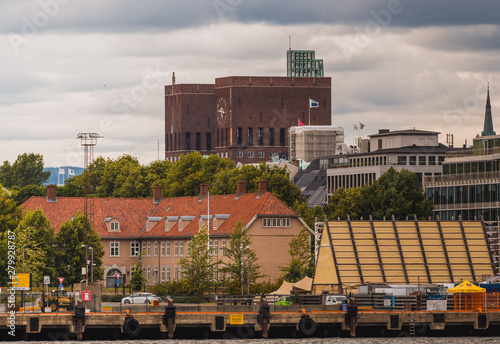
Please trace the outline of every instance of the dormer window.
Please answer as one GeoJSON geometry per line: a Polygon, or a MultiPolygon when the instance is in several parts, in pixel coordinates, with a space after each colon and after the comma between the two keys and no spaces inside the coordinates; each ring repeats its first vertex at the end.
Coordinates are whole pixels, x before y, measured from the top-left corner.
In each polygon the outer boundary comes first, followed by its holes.
{"type": "Polygon", "coordinates": [[[168,232],[169,230],[169,221],[167,220],[165,220],[165,231],[168,232]]]}
{"type": "Polygon", "coordinates": [[[214,230],[217,229],[217,220],[214,216],[213,223],[213,228],[214,230]]]}
{"type": "Polygon", "coordinates": [[[120,231],[120,222],[118,218],[114,217],[107,217],[103,220],[106,224],[107,230],[110,232],[116,232],[120,231]]]}
{"type": "Polygon", "coordinates": [[[179,219],[178,224],[178,230],[181,231],[182,231],[182,219],[179,219]]]}
{"type": "Polygon", "coordinates": [[[201,217],[199,220],[199,229],[201,230],[203,227],[203,221],[201,217]]]}

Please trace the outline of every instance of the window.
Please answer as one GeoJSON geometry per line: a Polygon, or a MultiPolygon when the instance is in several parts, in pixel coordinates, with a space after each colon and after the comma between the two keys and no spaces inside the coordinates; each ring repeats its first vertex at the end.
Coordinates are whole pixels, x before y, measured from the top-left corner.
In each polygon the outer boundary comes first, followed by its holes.
{"type": "Polygon", "coordinates": [[[409,165],[416,165],[416,156],[410,156],[409,159],[409,165]]]}
{"type": "Polygon", "coordinates": [[[178,245],[178,241],[175,241],[174,244],[174,257],[178,257],[179,252],[178,245]]]}
{"type": "Polygon", "coordinates": [[[186,150],[190,150],[190,133],[188,132],[186,133],[185,134],[185,148],[186,150]]]}
{"type": "Polygon", "coordinates": [[[280,128],[280,146],[285,146],[285,128],[280,128]]]}
{"type": "Polygon", "coordinates": [[[154,282],[157,283],[159,278],[158,271],[158,266],[155,266],[154,269],[154,282]]]}
{"type": "Polygon", "coordinates": [[[147,242],[147,256],[150,257],[151,255],[151,242],[147,242]]]}
{"type": "Polygon", "coordinates": [[[146,242],[143,242],[142,245],[142,251],[140,252],[145,252],[146,250],[146,242]]]}
{"type": "Polygon", "coordinates": [[[201,133],[197,132],[196,131],[195,138],[195,146],[197,151],[200,151],[201,149],[201,133]]]}
{"type": "Polygon", "coordinates": [[[182,240],[180,243],[180,255],[178,256],[183,257],[184,255],[184,243],[182,240]]]}
{"type": "Polygon", "coordinates": [[[166,232],[169,231],[169,221],[167,220],[165,220],[165,230],[166,232]]]}
{"type": "Polygon", "coordinates": [[[259,152],[258,155],[259,158],[264,158],[265,157],[265,153],[263,152],[259,152]]]}
{"type": "Polygon", "coordinates": [[[161,243],[161,257],[165,257],[165,243],[163,240],[161,243]]]}
{"type": "Polygon", "coordinates": [[[237,153],[237,157],[240,158],[244,157],[243,156],[243,152],[239,151],[237,153]]]}
{"type": "Polygon", "coordinates": [[[199,223],[199,229],[201,230],[203,227],[203,221],[201,217],[200,216],[199,223]]]}
{"type": "Polygon", "coordinates": [[[161,269],[161,280],[162,282],[165,281],[165,275],[166,269],[165,271],[165,266],[162,266],[161,269]]]}
{"type": "Polygon", "coordinates": [[[258,144],[259,146],[263,146],[264,144],[264,132],[263,134],[264,129],[262,128],[258,128],[258,144]]]}
{"type": "Polygon", "coordinates": [[[158,257],[158,243],[156,240],[154,243],[154,257],[158,257]]]}
{"type": "Polygon", "coordinates": [[[247,131],[247,144],[248,146],[252,146],[253,144],[253,128],[248,128],[247,131]]]}
{"type": "Polygon", "coordinates": [[[182,219],[179,219],[178,224],[178,230],[181,231],[182,231],[182,219]]]}
{"type": "Polygon", "coordinates": [[[273,225],[273,227],[280,227],[281,225],[281,219],[279,218],[274,218],[272,219],[273,225]]]}
{"type": "Polygon", "coordinates": [[[140,248],[140,246],[139,242],[131,242],[130,245],[130,256],[132,257],[134,257],[138,256],[140,248]]]}
{"type": "Polygon", "coordinates": [[[167,266],[166,269],[166,281],[170,281],[170,266],[167,266]]]}
{"type": "Polygon", "coordinates": [[[290,218],[283,218],[282,221],[282,226],[285,227],[290,227],[291,223],[290,218]]]}
{"type": "Polygon", "coordinates": [[[270,152],[269,155],[270,159],[271,158],[275,155],[275,152],[270,152]]]}
{"type": "Polygon", "coordinates": [[[271,219],[269,218],[263,218],[263,227],[271,227],[271,219]]]}
{"type": "Polygon", "coordinates": [[[429,156],[429,165],[436,165],[436,157],[434,156],[429,156]]]}
{"type": "Polygon", "coordinates": [[[426,165],[426,156],[419,156],[419,165],[426,165]]]}
{"type": "Polygon", "coordinates": [[[206,133],[206,150],[209,151],[211,150],[211,133],[206,133]]]}
{"type": "Polygon", "coordinates": [[[218,240],[214,240],[214,250],[217,257],[219,253],[218,252],[219,249],[218,244],[218,240]]]}
{"type": "Polygon", "coordinates": [[[170,241],[167,241],[166,244],[166,257],[170,257],[170,241]]]}
{"type": "Polygon", "coordinates": [[[119,231],[119,223],[117,222],[111,222],[110,224],[111,228],[111,231],[119,231]]]}
{"type": "Polygon", "coordinates": [[[248,152],[248,158],[253,158],[254,156],[254,152],[248,152]]]}
{"type": "Polygon", "coordinates": [[[398,156],[398,165],[406,165],[407,163],[407,157],[405,156],[398,156]]]}
{"type": "Polygon", "coordinates": [[[175,265],[174,270],[174,278],[175,280],[179,280],[179,269],[177,265],[175,265]]]}
{"type": "Polygon", "coordinates": [[[208,244],[209,250],[209,255],[212,256],[213,256],[214,252],[213,251],[213,240],[209,240],[209,246],[208,244]]]}
{"type": "Polygon", "coordinates": [[[438,156],[438,165],[442,165],[445,159],[445,156],[438,156]]]}
{"type": "Polygon", "coordinates": [[[110,245],[110,257],[119,257],[119,242],[111,242],[110,245]]]}
{"type": "Polygon", "coordinates": [[[214,230],[217,229],[217,220],[215,216],[213,218],[213,228],[214,230]]]}
{"type": "Polygon", "coordinates": [[[240,127],[238,127],[236,131],[236,137],[237,145],[240,146],[242,145],[242,128],[240,127]]]}
{"type": "Polygon", "coordinates": [[[378,139],[378,143],[377,141],[378,145],[378,149],[382,149],[382,139],[378,139]]]}
{"type": "Polygon", "coordinates": [[[270,146],[274,146],[274,128],[269,128],[269,144],[270,146]]]}
{"type": "Polygon", "coordinates": [[[147,277],[146,277],[149,282],[151,279],[151,273],[152,271],[150,266],[148,266],[147,269],[147,277]]]}

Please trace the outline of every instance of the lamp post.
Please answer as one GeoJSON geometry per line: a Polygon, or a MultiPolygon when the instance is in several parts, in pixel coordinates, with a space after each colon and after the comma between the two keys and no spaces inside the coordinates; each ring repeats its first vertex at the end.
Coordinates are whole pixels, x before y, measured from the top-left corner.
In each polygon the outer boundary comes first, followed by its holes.
{"type": "Polygon", "coordinates": [[[247,289],[248,295],[250,295],[249,291],[250,279],[250,250],[249,252],[250,246],[246,246],[247,252],[247,289]]]}
{"type": "Polygon", "coordinates": [[[84,244],[82,244],[81,248],[85,247],[86,251],[85,265],[85,269],[86,279],[85,278],[86,284],[86,291],[88,287],[88,246],[84,244]]]}
{"type": "Polygon", "coordinates": [[[89,248],[91,251],[91,282],[94,283],[94,279],[93,268],[94,265],[93,260],[94,250],[93,252],[93,247],[89,247],[89,248]]]}
{"type": "Polygon", "coordinates": [[[240,257],[241,267],[240,271],[241,279],[241,295],[243,295],[243,285],[244,281],[243,276],[243,247],[244,246],[240,245],[240,257]]]}

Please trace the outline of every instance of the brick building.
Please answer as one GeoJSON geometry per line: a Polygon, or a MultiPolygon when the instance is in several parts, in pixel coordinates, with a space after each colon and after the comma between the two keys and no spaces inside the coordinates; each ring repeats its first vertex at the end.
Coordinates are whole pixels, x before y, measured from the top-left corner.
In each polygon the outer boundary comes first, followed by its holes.
{"type": "MultiPolygon", "coordinates": [[[[208,184],[200,184],[200,196],[161,198],[161,187],[153,187],[153,198],[94,198],[93,226],[100,237],[105,251],[103,261],[105,286],[114,287],[116,273],[119,273],[127,284],[140,252],[145,252],[142,261],[148,283],[153,284],[159,282],[183,279],[179,263],[181,258],[187,256],[187,243],[202,225],[208,225],[212,251],[224,261],[222,248],[230,246],[230,237],[237,222],[241,221],[252,241],[250,248],[255,251],[263,274],[267,275],[263,280],[275,281],[281,274],[280,267],[288,266],[290,259],[288,251],[291,238],[299,233],[300,229],[304,226],[310,230],[297,213],[268,191],[266,181],[260,181],[258,193],[246,193],[245,182],[238,182],[237,194],[208,196],[208,184]]],[[[57,233],[61,225],[84,209],[84,197],[55,197],[55,185],[48,185],[47,196],[33,196],[22,205],[23,210],[42,209],[57,233]]]]}
{"type": "Polygon", "coordinates": [[[175,77],[171,85],[165,86],[165,158],[176,162],[181,154],[197,151],[203,154],[214,154],[243,163],[256,163],[266,161],[274,155],[288,156],[289,146],[288,129],[297,124],[300,119],[305,125],[331,125],[331,77],[279,77],[231,76],[216,79],[214,84],[175,84],[175,77]],[[310,108],[310,99],[317,101],[320,107],[310,108]]]}

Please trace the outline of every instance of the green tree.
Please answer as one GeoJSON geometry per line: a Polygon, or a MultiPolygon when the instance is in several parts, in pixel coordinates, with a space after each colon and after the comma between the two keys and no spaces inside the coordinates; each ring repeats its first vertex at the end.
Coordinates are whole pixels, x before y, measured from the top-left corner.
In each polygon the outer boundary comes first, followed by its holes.
{"type": "Polygon", "coordinates": [[[180,264],[184,278],[190,290],[190,294],[201,295],[210,291],[214,284],[214,272],[215,268],[220,262],[215,259],[212,250],[208,249],[209,236],[206,227],[202,227],[189,241],[187,244],[188,252],[188,257],[181,257],[180,264]]]}
{"type": "Polygon", "coordinates": [[[8,276],[7,270],[9,261],[8,256],[9,246],[14,246],[17,241],[14,237],[14,231],[17,227],[18,223],[22,216],[20,208],[15,203],[13,200],[5,198],[4,193],[0,198],[0,272],[0,285],[7,286],[8,276]],[[10,244],[14,241],[14,245],[10,244]]]}
{"type": "Polygon", "coordinates": [[[32,153],[25,153],[18,156],[16,160],[12,165],[6,160],[0,169],[0,183],[7,187],[18,186],[22,188],[28,185],[35,185],[40,186],[50,178],[50,171],[44,171],[43,155],[32,153]]]}
{"type": "MultiPolygon", "coordinates": [[[[28,253],[26,257],[33,257],[37,250],[41,251],[43,254],[35,259],[32,259],[33,265],[36,269],[37,273],[39,274],[36,279],[33,276],[33,281],[40,283],[43,276],[51,276],[52,279],[56,278],[55,262],[54,259],[55,253],[54,246],[56,243],[56,238],[54,229],[41,209],[34,210],[29,210],[19,222],[18,230],[20,234],[18,239],[19,243],[22,240],[27,240],[27,243],[24,243],[17,248],[17,252],[22,252],[22,245],[25,245],[27,250],[30,250],[34,252],[33,254],[28,253]],[[22,235],[25,239],[21,239],[22,235]]],[[[26,272],[34,272],[30,271],[26,270],[26,272]]]]}
{"type": "Polygon", "coordinates": [[[142,264],[142,257],[145,253],[145,251],[143,251],[138,256],[134,271],[133,270],[130,282],[132,286],[132,290],[137,292],[143,289],[146,279],[144,275],[144,268],[142,264]]]}
{"type": "Polygon", "coordinates": [[[16,186],[12,187],[13,195],[12,199],[16,202],[16,204],[20,205],[33,196],[45,196],[46,194],[46,187],[42,186],[34,185],[29,185],[22,187],[23,188],[16,186]]]}
{"type": "Polygon", "coordinates": [[[433,206],[431,201],[425,198],[422,187],[415,173],[405,170],[398,172],[392,167],[371,185],[366,185],[360,188],[351,188],[346,191],[342,188],[336,191],[330,199],[326,211],[330,220],[340,218],[344,219],[349,215],[351,219],[358,219],[361,217],[368,219],[370,214],[374,220],[390,219],[394,214],[395,220],[403,220],[407,217],[417,216],[420,220],[432,215],[433,206]]]}
{"type": "Polygon", "coordinates": [[[16,234],[16,271],[20,273],[32,273],[32,285],[38,285],[42,283],[44,274],[45,267],[44,263],[47,259],[47,252],[43,250],[35,235],[35,231],[30,227],[17,227],[16,234]]]}
{"type": "Polygon", "coordinates": [[[254,284],[258,278],[266,277],[260,271],[261,266],[258,263],[258,258],[251,246],[252,242],[250,237],[247,233],[248,229],[244,227],[241,221],[236,222],[233,232],[230,237],[229,247],[224,249],[224,257],[227,257],[226,265],[221,270],[229,275],[228,279],[225,285],[227,292],[232,294],[243,293],[249,280],[250,285],[254,284]]]}
{"type": "Polygon", "coordinates": [[[167,197],[193,196],[199,194],[199,184],[206,183],[212,184],[216,180],[216,176],[218,172],[234,168],[234,164],[231,160],[221,158],[216,155],[211,155],[207,157],[203,157],[198,151],[190,154],[182,155],[179,160],[171,167],[162,183],[163,191],[163,195],[167,197]]]}
{"type": "Polygon", "coordinates": [[[298,234],[290,239],[288,253],[290,254],[291,260],[289,266],[281,269],[284,273],[284,279],[289,282],[295,282],[300,280],[307,276],[312,278],[314,271],[314,260],[311,233],[304,227],[302,227],[298,234]]]}
{"type": "Polygon", "coordinates": [[[81,273],[81,269],[85,267],[86,254],[90,258],[91,251],[88,250],[88,246],[93,248],[94,268],[94,280],[101,280],[103,275],[102,262],[102,258],[104,255],[104,250],[97,233],[93,228],[88,218],[79,211],[74,218],[65,222],[61,227],[56,237],[55,256],[55,264],[58,277],[65,277],[65,282],[71,285],[79,282],[85,278],[81,273]],[[84,244],[89,245],[84,248],[84,244]]]}

